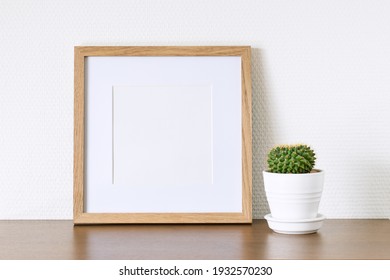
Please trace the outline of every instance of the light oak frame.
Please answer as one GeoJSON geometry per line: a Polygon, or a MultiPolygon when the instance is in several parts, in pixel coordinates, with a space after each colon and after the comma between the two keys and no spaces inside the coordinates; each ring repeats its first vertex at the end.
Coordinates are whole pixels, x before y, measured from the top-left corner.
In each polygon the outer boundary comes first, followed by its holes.
{"type": "Polygon", "coordinates": [[[74,224],[118,224],[181,223],[252,223],[252,116],[251,109],[252,105],[251,98],[251,48],[247,46],[223,46],[177,47],[164,46],[160,47],[124,47],[76,46],[74,50],[74,162],[74,193],[73,204],[74,224]],[[85,67],[85,59],[89,56],[237,56],[241,57],[242,89],[242,213],[236,213],[88,213],[84,211],[84,153],[85,99],[84,93],[85,67]]]}

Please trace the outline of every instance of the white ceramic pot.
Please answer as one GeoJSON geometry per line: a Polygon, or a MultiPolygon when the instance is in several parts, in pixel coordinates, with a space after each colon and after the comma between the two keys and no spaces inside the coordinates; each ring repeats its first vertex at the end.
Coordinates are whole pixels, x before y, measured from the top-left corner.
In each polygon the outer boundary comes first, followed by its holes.
{"type": "Polygon", "coordinates": [[[321,170],[315,170],[311,173],[299,174],[290,174],[272,173],[267,171],[263,171],[263,175],[266,194],[273,219],[288,220],[292,220],[313,219],[317,217],[319,205],[323,189],[324,177],[324,172],[321,170]]]}

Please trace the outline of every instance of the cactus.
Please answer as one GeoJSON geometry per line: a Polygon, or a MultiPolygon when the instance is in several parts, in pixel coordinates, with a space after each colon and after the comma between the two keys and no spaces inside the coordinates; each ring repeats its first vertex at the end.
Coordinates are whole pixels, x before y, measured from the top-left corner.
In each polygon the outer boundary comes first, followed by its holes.
{"type": "Polygon", "coordinates": [[[308,146],[303,144],[296,145],[285,145],[277,146],[270,150],[268,157],[268,161],[269,171],[273,173],[309,173],[313,168],[316,160],[314,151],[308,146]]]}

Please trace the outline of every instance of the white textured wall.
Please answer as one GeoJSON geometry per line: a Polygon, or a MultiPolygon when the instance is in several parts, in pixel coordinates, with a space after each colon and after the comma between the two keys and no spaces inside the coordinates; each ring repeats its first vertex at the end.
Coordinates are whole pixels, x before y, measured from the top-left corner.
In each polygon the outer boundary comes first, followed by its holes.
{"type": "Polygon", "coordinates": [[[390,1],[300,1],[164,0],[116,1],[88,0],[54,1],[0,0],[0,219],[68,219],[72,216],[73,121],[73,46],[78,45],[252,45],[254,164],[254,214],[258,219],[268,212],[263,190],[261,171],[264,167],[266,151],[276,143],[309,142],[318,152],[318,168],[326,169],[326,183],[320,211],[331,218],[377,218],[390,217],[390,1]]]}

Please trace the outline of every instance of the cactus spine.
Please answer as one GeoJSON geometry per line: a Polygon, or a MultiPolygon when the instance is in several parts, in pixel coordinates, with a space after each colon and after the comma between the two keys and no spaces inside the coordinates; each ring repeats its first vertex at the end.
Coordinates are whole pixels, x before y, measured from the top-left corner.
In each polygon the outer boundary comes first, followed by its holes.
{"type": "Polygon", "coordinates": [[[269,170],[274,173],[309,173],[313,168],[316,160],[314,151],[308,146],[303,144],[296,145],[283,145],[274,147],[269,153],[267,163],[268,161],[269,170]]]}

